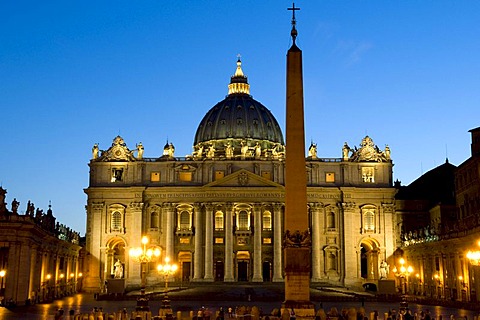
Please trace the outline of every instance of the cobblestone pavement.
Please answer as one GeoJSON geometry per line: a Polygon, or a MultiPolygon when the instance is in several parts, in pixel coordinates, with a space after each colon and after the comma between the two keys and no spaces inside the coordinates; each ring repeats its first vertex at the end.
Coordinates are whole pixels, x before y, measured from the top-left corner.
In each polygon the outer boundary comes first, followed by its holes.
{"type": "MultiPolygon", "coordinates": [[[[188,316],[189,311],[195,311],[202,307],[209,308],[212,312],[220,307],[224,308],[242,306],[258,306],[264,314],[270,314],[273,309],[280,308],[283,295],[283,285],[222,285],[201,286],[194,288],[173,288],[169,295],[172,299],[172,307],[174,311],[181,311],[184,317],[188,316]]],[[[136,302],[133,297],[128,297],[132,300],[95,300],[93,294],[77,294],[77,295],[61,299],[48,304],[39,304],[31,306],[19,307],[8,309],[0,307],[0,319],[4,320],[23,319],[53,319],[57,310],[61,307],[67,316],[71,309],[75,313],[88,313],[95,308],[102,308],[104,312],[116,312],[125,308],[130,312],[135,310],[136,302]]],[[[345,301],[346,295],[351,297],[352,293],[324,291],[312,289],[311,294],[311,299],[317,310],[321,307],[327,311],[334,306],[339,310],[351,307],[359,308],[363,304],[368,314],[375,310],[379,312],[379,318],[383,320],[383,314],[390,309],[398,309],[399,302],[370,302],[367,295],[364,300],[360,297],[355,301],[345,301]]],[[[457,320],[461,317],[473,320],[476,313],[469,310],[432,306],[426,306],[410,303],[409,308],[414,312],[428,309],[432,315],[439,316],[446,320],[453,314],[457,320]]],[[[153,313],[157,315],[161,304],[161,294],[150,300],[149,305],[153,313]]]]}

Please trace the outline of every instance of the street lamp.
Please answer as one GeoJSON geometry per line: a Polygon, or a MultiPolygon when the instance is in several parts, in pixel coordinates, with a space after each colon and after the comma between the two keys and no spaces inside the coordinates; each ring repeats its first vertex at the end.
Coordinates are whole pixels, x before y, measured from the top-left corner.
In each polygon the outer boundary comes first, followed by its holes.
{"type": "Polygon", "coordinates": [[[171,264],[169,263],[170,261],[169,257],[165,257],[165,264],[158,264],[157,266],[157,270],[160,274],[164,276],[165,286],[164,293],[165,293],[164,297],[160,311],[160,316],[166,316],[167,314],[171,314],[173,313],[168,296],[168,278],[173,275],[175,274],[179,267],[175,264],[171,264]]]}
{"type": "MultiPolygon", "coordinates": [[[[480,266],[480,251],[473,251],[469,250],[467,253],[466,257],[469,259],[470,263],[474,266],[480,266]]],[[[480,241],[479,242],[478,240],[477,245],[480,246],[480,241]]]]}
{"type": "Polygon", "coordinates": [[[400,280],[401,287],[402,291],[402,295],[408,293],[407,287],[409,275],[414,271],[413,267],[409,265],[405,266],[406,262],[404,258],[399,258],[400,268],[397,268],[395,265],[392,271],[394,272],[395,276],[399,278],[400,280]],[[401,283],[404,282],[404,284],[401,283]]]}
{"type": "Polygon", "coordinates": [[[129,252],[131,258],[140,263],[141,267],[141,296],[137,300],[137,311],[149,311],[148,300],[145,295],[146,279],[146,264],[155,260],[160,256],[160,249],[157,247],[146,248],[149,241],[148,236],[144,236],[141,241],[142,243],[142,247],[131,248],[129,252]]]}

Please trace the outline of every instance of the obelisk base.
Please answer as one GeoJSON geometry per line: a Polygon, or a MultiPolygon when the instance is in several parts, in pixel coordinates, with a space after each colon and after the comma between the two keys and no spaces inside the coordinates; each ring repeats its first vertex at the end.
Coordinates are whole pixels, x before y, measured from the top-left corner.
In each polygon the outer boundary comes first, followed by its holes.
{"type": "Polygon", "coordinates": [[[286,315],[289,315],[289,319],[295,318],[297,320],[303,319],[310,320],[315,319],[315,307],[313,303],[309,301],[284,301],[281,308],[282,319],[287,319],[286,315]]]}
{"type": "Polygon", "coordinates": [[[284,249],[285,261],[285,300],[282,304],[281,312],[282,314],[282,320],[288,314],[290,314],[290,318],[303,319],[315,319],[315,309],[314,305],[310,300],[310,249],[307,247],[288,247],[284,249]]]}

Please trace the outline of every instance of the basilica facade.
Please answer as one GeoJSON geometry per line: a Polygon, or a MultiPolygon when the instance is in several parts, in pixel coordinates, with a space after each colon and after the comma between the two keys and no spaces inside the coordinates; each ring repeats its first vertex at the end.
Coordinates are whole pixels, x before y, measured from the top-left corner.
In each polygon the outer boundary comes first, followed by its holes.
{"type": "MultiPolygon", "coordinates": [[[[141,265],[130,256],[129,249],[140,246],[142,237],[149,236],[148,246],[160,249],[161,257],[146,264],[145,274],[147,286],[163,282],[163,277],[156,270],[156,265],[167,257],[180,266],[174,281],[203,282],[283,282],[284,278],[282,250],[284,239],[285,155],[284,135],[275,117],[267,108],[251,96],[249,84],[238,59],[236,70],[229,83],[227,97],[209,109],[199,123],[194,139],[192,155],[177,158],[173,143],[166,143],[163,154],[155,158],[143,158],[144,146],[140,143],[130,149],[121,136],[115,137],[110,147],[104,150],[95,145],[92,151],[89,186],[85,190],[87,197],[87,223],[86,242],[87,258],[85,270],[84,289],[98,292],[107,280],[114,277],[117,262],[122,263],[126,289],[140,286],[142,276],[141,265]]],[[[317,145],[312,143],[306,156],[308,214],[311,237],[311,281],[349,287],[359,287],[366,282],[376,282],[379,278],[379,264],[392,258],[396,242],[394,202],[395,191],[392,180],[392,162],[388,145],[382,151],[369,136],[359,138],[359,145],[351,147],[346,143],[338,148],[340,158],[324,158],[317,156],[317,145]]]]}

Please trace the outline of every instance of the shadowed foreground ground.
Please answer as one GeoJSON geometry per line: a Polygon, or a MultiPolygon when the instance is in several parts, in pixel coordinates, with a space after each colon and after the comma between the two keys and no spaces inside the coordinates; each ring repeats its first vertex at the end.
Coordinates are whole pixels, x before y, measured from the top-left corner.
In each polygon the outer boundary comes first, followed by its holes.
{"type": "MultiPolygon", "coordinates": [[[[273,309],[280,308],[284,297],[284,284],[280,283],[274,284],[206,284],[189,287],[172,285],[170,294],[171,302],[174,311],[181,311],[183,317],[188,317],[189,310],[196,312],[199,308],[204,307],[214,311],[221,307],[225,308],[232,307],[245,306],[249,307],[256,306],[265,314],[270,314],[273,309]]],[[[123,297],[116,297],[110,296],[108,300],[101,299],[95,300],[93,294],[80,294],[55,301],[49,304],[44,304],[8,309],[0,307],[0,319],[4,320],[23,319],[53,319],[58,308],[62,308],[67,315],[70,309],[76,314],[90,312],[94,308],[102,308],[104,312],[113,313],[125,308],[130,312],[135,310],[136,302],[135,291],[123,297]]],[[[339,310],[352,307],[358,308],[363,305],[368,313],[375,310],[380,314],[379,319],[383,319],[383,313],[391,309],[398,309],[400,301],[376,301],[373,295],[361,292],[354,292],[339,288],[312,288],[311,293],[311,300],[315,305],[316,310],[322,307],[327,311],[334,307],[339,310]]],[[[429,309],[432,314],[436,316],[442,315],[443,319],[447,319],[453,314],[456,318],[463,317],[472,320],[477,313],[464,309],[452,307],[429,306],[410,302],[409,308],[414,312],[429,309]]],[[[163,287],[146,289],[150,299],[149,305],[154,314],[158,314],[163,296],[163,287]]]]}

